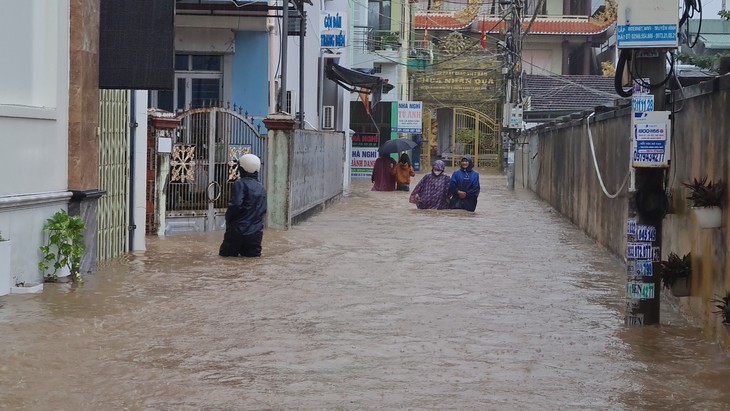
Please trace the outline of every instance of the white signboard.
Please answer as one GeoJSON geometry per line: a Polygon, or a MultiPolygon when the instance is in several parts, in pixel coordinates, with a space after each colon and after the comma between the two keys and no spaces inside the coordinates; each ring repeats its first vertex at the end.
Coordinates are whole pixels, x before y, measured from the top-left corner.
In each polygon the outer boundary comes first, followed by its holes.
{"type": "Polygon", "coordinates": [[[397,132],[420,134],[422,133],[422,101],[407,101],[403,102],[399,101],[397,111],[397,126],[395,130],[397,132]]]}
{"type": "Polygon", "coordinates": [[[323,11],[320,16],[320,48],[333,49],[339,49],[347,46],[347,30],[348,22],[346,13],[338,12],[331,12],[323,11]]]}
{"type": "Polygon", "coordinates": [[[632,116],[632,163],[633,167],[638,168],[646,167],[653,168],[665,168],[669,166],[670,154],[670,126],[669,111],[653,111],[651,112],[634,112],[632,116]]]}
{"type": "Polygon", "coordinates": [[[370,177],[372,173],[375,162],[378,156],[378,147],[353,147],[351,154],[351,177],[370,177]]]}

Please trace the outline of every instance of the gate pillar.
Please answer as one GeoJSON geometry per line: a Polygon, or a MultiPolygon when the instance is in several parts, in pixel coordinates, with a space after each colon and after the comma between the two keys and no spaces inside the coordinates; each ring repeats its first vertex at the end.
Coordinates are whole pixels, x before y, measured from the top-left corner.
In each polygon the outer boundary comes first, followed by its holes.
{"type": "Polygon", "coordinates": [[[169,117],[170,113],[167,117],[163,114],[150,116],[150,129],[148,137],[148,153],[146,203],[146,233],[161,236],[165,235],[166,194],[165,189],[170,170],[170,157],[173,133],[179,125],[179,120],[173,117],[169,117]]]}
{"type": "Polygon", "coordinates": [[[265,163],[267,178],[266,182],[267,198],[268,202],[267,206],[266,223],[267,227],[288,230],[291,226],[291,180],[293,152],[293,137],[296,124],[294,117],[282,114],[273,114],[262,120],[268,129],[267,158],[265,163]]]}

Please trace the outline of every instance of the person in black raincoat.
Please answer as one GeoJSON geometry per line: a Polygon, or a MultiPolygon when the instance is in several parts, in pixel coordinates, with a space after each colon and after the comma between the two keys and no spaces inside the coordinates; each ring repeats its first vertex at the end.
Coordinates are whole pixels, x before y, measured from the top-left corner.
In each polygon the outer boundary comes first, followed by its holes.
{"type": "Polygon", "coordinates": [[[450,209],[462,209],[473,212],[477,205],[477,201],[480,191],[479,174],[473,168],[473,162],[470,155],[465,155],[460,162],[460,169],[456,170],[452,175],[449,186],[449,194],[451,195],[450,204],[450,209]]]}
{"type": "Polygon", "coordinates": [[[267,202],[265,189],[258,179],[258,174],[261,164],[260,160],[256,155],[246,154],[240,158],[237,170],[239,178],[235,181],[225,217],[226,221],[226,230],[219,252],[219,256],[234,256],[257,257],[261,255],[264,224],[264,217],[267,210],[267,202]]]}

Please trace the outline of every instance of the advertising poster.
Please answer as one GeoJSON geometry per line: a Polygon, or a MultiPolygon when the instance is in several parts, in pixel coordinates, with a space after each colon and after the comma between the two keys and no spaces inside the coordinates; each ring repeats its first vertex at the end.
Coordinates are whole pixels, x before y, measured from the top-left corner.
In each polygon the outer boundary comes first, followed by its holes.
{"type": "Polygon", "coordinates": [[[374,164],[378,156],[379,138],[377,134],[363,133],[355,133],[352,137],[351,164],[351,177],[356,177],[360,178],[365,177],[369,178],[372,174],[374,164]]]}
{"type": "Polygon", "coordinates": [[[418,134],[422,133],[422,101],[398,101],[397,118],[397,126],[394,131],[398,132],[418,134]]]}
{"type": "Polygon", "coordinates": [[[670,158],[670,120],[668,111],[653,111],[649,112],[634,112],[632,119],[632,164],[634,168],[649,167],[668,167],[670,158]]]}

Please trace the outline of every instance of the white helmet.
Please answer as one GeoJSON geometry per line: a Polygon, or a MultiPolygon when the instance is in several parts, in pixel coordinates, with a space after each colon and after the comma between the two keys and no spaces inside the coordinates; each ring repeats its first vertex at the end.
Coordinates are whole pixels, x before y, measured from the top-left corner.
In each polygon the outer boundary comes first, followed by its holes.
{"type": "Polygon", "coordinates": [[[252,174],[258,172],[260,169],[261,163],[260,158],[253,154],[244,154],[239,160],[239,165],[242,169],[248,173],[252,174]]]}

